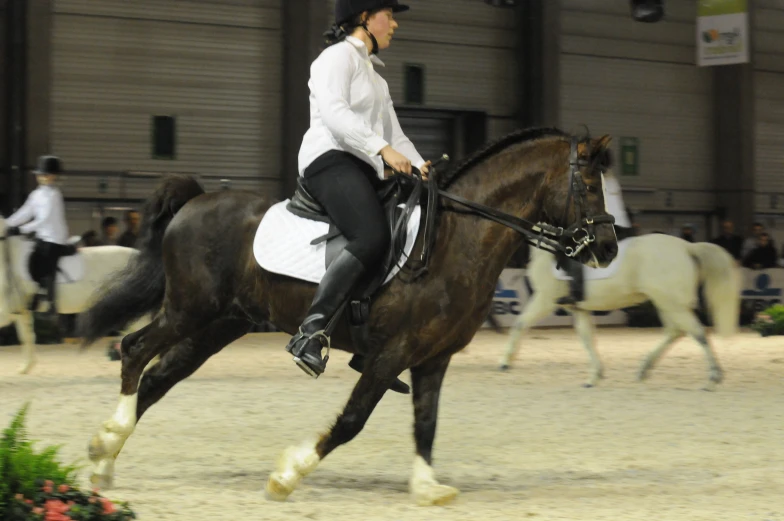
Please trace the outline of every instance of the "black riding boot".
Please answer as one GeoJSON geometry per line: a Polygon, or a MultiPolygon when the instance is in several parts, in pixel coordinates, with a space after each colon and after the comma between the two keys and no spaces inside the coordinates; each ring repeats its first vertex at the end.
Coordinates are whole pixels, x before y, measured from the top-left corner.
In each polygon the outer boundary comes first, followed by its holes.
{"type": "Polygon", "coordinates": [[[43,280],[42,286],[46,288],[47,295],[50,305],[48,312],[48,315],[52,318],[57,317],[56,292],[56,275],[51,276],[47,277],[43,280]]]}
{"type": "Polygon", "coordinates": [[[364,265],[351,253],[344,249],[333,261],[328,268],[317,290],[310,309],[297,334],[293,337],[285,349],[294,355],[294,360],[303,371],[315,378],[324,372],[328,357],[322,360],[321,353],[322,348],[329,345],[330,338],[323,332],[329,321],[342,304],[349,296],[351,291],[365,272],[364,265]]]}
{"type": "Polygon", "coordinates": [[[570,295],[559,298],[556,303],[560,305],[575,305],[584,300],[584,278],[583,265],[572,259],[567,260],[567,270],[571,278],[570,283],[570,295]]]}

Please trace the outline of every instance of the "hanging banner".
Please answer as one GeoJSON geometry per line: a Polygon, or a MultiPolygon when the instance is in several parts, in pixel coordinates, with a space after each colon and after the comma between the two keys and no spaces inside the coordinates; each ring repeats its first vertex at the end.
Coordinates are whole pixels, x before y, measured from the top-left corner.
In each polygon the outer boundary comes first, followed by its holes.
{"type": "Polygon", "coordinates": [[[745,63],[749,62],[749,34],[747,4],[747,0],[698,0],[697,27],[697,66],[710,66],[745,63]]]}

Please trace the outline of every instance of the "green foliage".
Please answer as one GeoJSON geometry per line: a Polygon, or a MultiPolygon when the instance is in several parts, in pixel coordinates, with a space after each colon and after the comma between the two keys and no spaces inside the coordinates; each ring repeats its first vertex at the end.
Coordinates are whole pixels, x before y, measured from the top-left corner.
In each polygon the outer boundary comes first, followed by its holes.
{"type": "Polygon", "coordinates": [[[761,336],[784,335],[784,305],[780,304],[776,304],[757,314],[751,325],[752,329],[758,332],[761,336]]]}
{"type": "Polygon", "coordinates": [[[123,521],[136,518],[124,503],[113,503],[96,493],[89,494],[80,491],[75,485],[79,467],[72,465],[62,465],[56,460],[60,446],[50,446],[37,453],[34,449],[32,441],[28,440],[25,422],[29,408],[29,402],[19,410],[0,438],[0,521],[59,520],[91,521],[96,520],[123,521]]]}

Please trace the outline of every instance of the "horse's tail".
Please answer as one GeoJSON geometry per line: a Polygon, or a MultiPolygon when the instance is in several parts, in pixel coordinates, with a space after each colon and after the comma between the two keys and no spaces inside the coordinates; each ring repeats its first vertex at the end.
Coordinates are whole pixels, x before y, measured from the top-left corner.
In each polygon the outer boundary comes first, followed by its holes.
{"type": "Polygon", "coordinates": [[[79,333],[83,340],[83,346],[87,346],[113,331],[122,330],[130,323],[149,313],[159,309],[163,301],[165,289],[165,277],[162,253],[163,238],[167,227],[179,210],[189,201],[206,192],[193,177],[181,175],[169,175],[164,178],[150,198],[145,202],[142,212],[142,221],[136,246],[140,253],[133,257],[125,268],[104,283],[96,293],[102,296],[80,315],[79,333]]]}
{"type": "Polygon", "coordinates": [[[721,336],[731,336],[737,332],[739,321],[741,278],[740,272],[732,256],[723,248],[715,244],[703,242],[689,244],[689,249],[691,256],[696,259],[699,266],[700,278],[704,285],[704,294],[714,327],[714,331],[721,336]]]}

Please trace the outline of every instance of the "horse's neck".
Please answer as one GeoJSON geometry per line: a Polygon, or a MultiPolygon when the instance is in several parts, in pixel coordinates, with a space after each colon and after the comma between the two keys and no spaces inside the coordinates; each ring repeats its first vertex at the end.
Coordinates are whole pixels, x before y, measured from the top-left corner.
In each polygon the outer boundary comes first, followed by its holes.
{"type": "MultiPolygon", "coordinates": [[[[458,272],[457,276],[468,276],[478,281],[481,289],[494,288],[498,278],[513,254],[522,244],[522,237],[516,232],[505,226],[486,219],[461,213],[465,208],[449,203],[444,203],[455,208],[457,212],[446,211],[442,230],[448,231],[442,235],[444,256],[442,260],[458,272]]],[[[449,192],[506,213],[532,221],[538,220],[540,209],[535,202],[535,197],[544,176],[539,169],[526,171],[519,169],[500,182],[492,182],[489,178],[482,182],[478,176],[491,174],[492,164],[488,164],[479,171],[455,184],[449,192]]]]}

